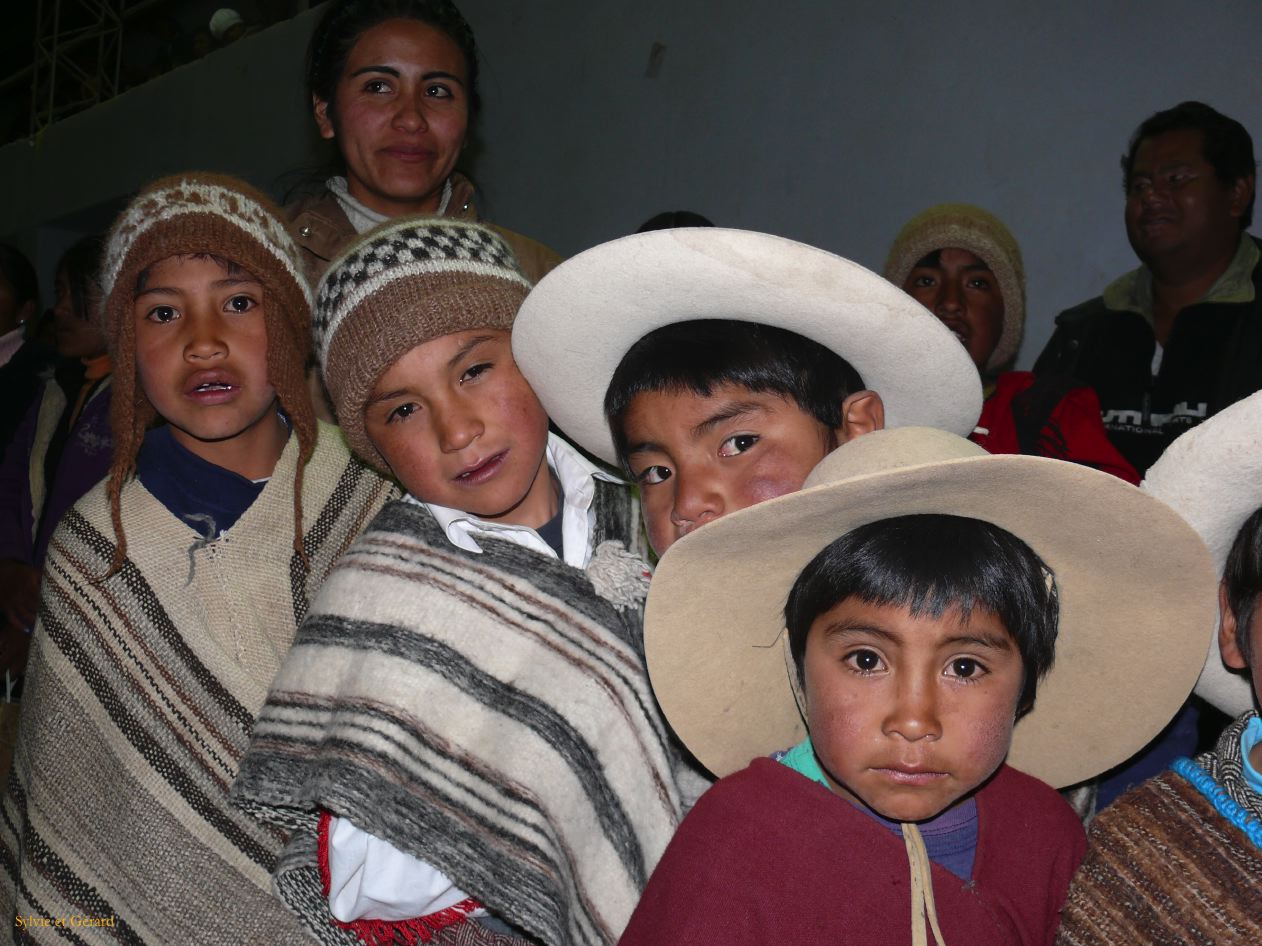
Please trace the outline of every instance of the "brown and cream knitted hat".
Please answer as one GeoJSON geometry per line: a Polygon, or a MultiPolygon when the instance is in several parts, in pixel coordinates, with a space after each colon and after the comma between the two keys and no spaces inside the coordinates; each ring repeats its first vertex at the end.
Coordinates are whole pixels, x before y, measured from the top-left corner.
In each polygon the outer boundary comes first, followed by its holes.
{"type": "Polygon", "coordinates": [[[309,328],[311,291],[304,277],[299,253],[284,225],[282,212],[264,195],[241,180],[196,171],[158,180],[141,191],[116,220],[107,241],[101,275],[103,325],[114,367],[111,419],[115,446],[108,487],[118,542],[117,565],[126,552],[118,500],[124,482],[132,473],[146,430],[158,415],[138,382],[133,305],[140,275],[150,266],[176,255],[209,255],[233,262],[251,274],[264,288],[268,377],[301,445],[295,492],[295,549],[301,552],[300,498],[303,467],[314,449],[318,428],[304,376],[310,350],[309,328]]]}
{"type": "Polygon", "coordinates": [[[1011,233],[998,218],[978,207],[964,204],[941,204],[929,208],[913,218],[901,229],[890,250],[884,269],[884,278],[901,288],[917,262],[929,254],[942,249],[955,248],[967,250],[985,262],[997,278],[1004,303],[1004,321],[1000,338],[985,367],[986,374],[991,375],[1008,364],[1016,355],[1022,338],[1025,315],[1025,277],[1019,245],[1011,233]]]}
{"type": "Polygon", "coordinates": [[[372,389],[382,374],[407,351],[438,337],[477,328],[510,329],[531,284],[522,273],[510,248],[494,230],[472,222],[429,217],[392,221],[363,235],[329,266],[317,289],[312,326],[317,358],[341,428],[354,453],[386,473],[387,464],[367,437],[362,416],[372,389]]]}

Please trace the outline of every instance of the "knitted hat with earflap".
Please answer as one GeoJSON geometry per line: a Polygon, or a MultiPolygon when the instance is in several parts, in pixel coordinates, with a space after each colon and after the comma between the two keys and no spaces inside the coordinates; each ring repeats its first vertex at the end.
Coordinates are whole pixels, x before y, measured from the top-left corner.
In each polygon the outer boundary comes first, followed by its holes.
{"type": "Polygon", "coordinates": [[[295,552],[302,558],[301,490],[303,470],[315,447],[317,423],[304,375],[309,353],[310,289],[304,277],[300,255],[284,226],[282,212],[266,196],[238,179],[197,172],[160,179],[142,190],[117,219],[108,237],[101,274],[103,326],[114,367],[111,419],[115,447],[107,487],[118,546],[111,571],[117,570],[127,553],[119,498],[125,481],[132,475],[145,433],[158,416],[139,382],[133,309],[140,277],[150,266],[175,256],[209,256],[235,264],[250,274],[263,288],[262,308],[266,329],[268,378],[297,438],[300,452],[295,479],[295,552]]]}
{"type": "Polygon", "coordinates": [[[363,235],[329,266],[317,289],[312,324],[317,359],[344,436],[357,456],[389,475],[389,466],[368,438],[364,424],[364,411],[375,384],[390,366],[411,349],[439,337],[478,328],[509,330],[531,286],[510,248],[495,231],[476,223],[433,217],[394,220],[363,235]]]}
{"type": "Polygon", "coordinates": [[[1025,278],[1020,248],[1010,231],[995,216],[975,206],[963,204],[940,204],[930,208],[913,218],[901,229],[890,250],[883,272],[886,279],[901,288],[915,265],[926,256],[936,251],[951,248],[967,250],[986,263],[998,281],[1004,305],[1003,327],[997,345],[986,362],[984,374],[991,377],[1015,358],[1022,338],[1025,315],[1025,278]]]}

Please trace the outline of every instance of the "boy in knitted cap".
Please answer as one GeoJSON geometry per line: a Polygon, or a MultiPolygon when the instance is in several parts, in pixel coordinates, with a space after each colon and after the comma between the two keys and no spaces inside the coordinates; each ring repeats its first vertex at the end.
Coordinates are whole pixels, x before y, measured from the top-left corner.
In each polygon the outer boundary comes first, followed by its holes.
{"type": "Polygon", "coordinates": [[[622,465],[639,485],[649,540],[659,556],[678,539],[711,520],[799,488],[810,470],[832,449],[872,430],[916,423],[968,434],[981,407],[981,386],[969,360],[948,331],[909,297],[863,267],[819,249],[766,234],[715,227],[645,232],[595,247],[560,265],[531,293],[514,328],[514,352],[554,422],[581,447],[609,463],[622,465]]]}
{"type": "Polygon", "coordinates": [[[1025,281],[1021,251],[1013,235],[999,219],[978,207],[962,204],[937,204],[906,222],[889,250],[884,276],[925,306],[955,334],[975,364],[986,387],[986,398],[977,427],[970,438],[992,453],[1020,453],[1068,460],[1098,468],[1138,485],[1138,474],[1109,441],[1101,420],[1099,402],[1094,390],[1072,379],[1008,370],[1020,347],[1025,315],[1025,281]]]}
{"type": "Polygon", "coordinates": [[[1128,792],[1091,822],[1087,855],[1071,888],[1058,943],[1068,946],[1211,943],[1221,946],[1262,943],[1262,903],[1258,902],[1262,877],[1262,723],[1255,708],[1262,699],[1262,472],[1262,394],[1256,394],[1229,407],[1176,439],[1148,472],[1143,488],[1178,511],[1207,542],[1219,574],[1220,627],[1195,691],[1235,719],[1222,734],[1213,750],[1193,758],[1178,758],[1168,770],[1128,792]]]}
{"type": "Polygon", "coordinates": [[[509,331],[529,287],[504,241],[487,227],[456,220],[400,220],[365,235],[328,269],[318,290],[314,324],[319,362],[344,432],[356,453],[399,478],[409,496],[386,507],[334,570],[312,607],[262,712],[234,791],[241,802],[281,825],[300,825],[276,879],[281,895],[326,942],[429,940],[438,929],[466,943],[613,944],[681,815],[672,752],[648,684],[640,648],[640,611],[648,573],[634,553],[638,521],[630,490],[548,431],[548,418],[512,359],[509,331]]]}
{"type": "Polygon", "coordinates": [[[110,475],[65,515],[49,546],[14,769],[3,802],[1,908],[33,942],[60,941],[71,924],[81,942],[302,943],[307,934],[268,889],[283,835],[229,805],[227,793],[267,688],[323,575],[389,494],[390,486],[350,457],[332,428],[318,429],[303,382],[310,300],[298,255],[272,202],[239,180],[186,174],[154,182],[129,205],[110,232],[101,276],[104,326],[115,371],[111,418],[115,449],[110,475]]]}

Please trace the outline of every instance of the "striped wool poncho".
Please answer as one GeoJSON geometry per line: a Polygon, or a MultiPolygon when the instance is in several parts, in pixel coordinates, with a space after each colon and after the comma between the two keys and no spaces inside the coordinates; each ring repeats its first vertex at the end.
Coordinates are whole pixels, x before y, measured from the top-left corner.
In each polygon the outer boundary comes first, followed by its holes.
{"type": "Polygon", "coordinates": [[[1262,797],[1249,788],[1242,775],[1241,733],[1254,715],[1251,711],[1227,728],[1213,752],[1176,762],[1174,769],[1150,780],[1121,797],[1095,818],[1089,831],[1087,855],[1071,887],[1057,942],[1058,946],[1184,946],[1189,943],[1210,946],[1255,946],[1262,941],[1262,797]]]}
{"type": "MultiPolygon", "coordinates": [[[[355,942],[331,920],[317,868],[313,812],[324,808],[435,867],[502,919],[548,946],[615,943],[681,816],[673,766],[678,762],[650,689],[641,651],[641,606],[646,587],[645,566],[625,549],[632,525],[626,488],[598,481],[594,554],[585,571],[489,535],[479,535],[480,554],[453,547],[427,508],[404,502],[388,504],[334,570],[315,601],[261,713],[233,795],[261,816],[298,829],[277,878],[278,890],[326,943],[355,942]]],[[[468,937],[472,921],[450,933],[468,937]]]]}
{"type": "Polygon", "coordinates": [[[15,758],[0,821],[0,910],[19,942],[163,944],[297,944],[311,941],[299,922],[271,892],[271,876],[286,836],[231,806],[227,796],[268,689],[322,576],[395,490],[348,454],[336,429],[324,427],[306,469],[302,500],[309,570],[294,550],[294,477],[300,445],[291,437],[267,485],[231,529],[207,544],[133,478],[120,496],[129,549],[120,570],[102,582],[116,549],[104,484],[87,494],[63,520],[50,545],[15,758]]]}

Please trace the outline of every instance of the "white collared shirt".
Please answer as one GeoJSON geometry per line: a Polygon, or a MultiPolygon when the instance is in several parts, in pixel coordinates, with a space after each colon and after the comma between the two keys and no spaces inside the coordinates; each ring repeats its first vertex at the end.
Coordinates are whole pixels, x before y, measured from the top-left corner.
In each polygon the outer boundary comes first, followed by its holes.
{"type": "MultiPolygon", "coordinates": [[[[329,905],[333,916],[344,923],[363,918],[396,921],[426,915],[464,900],[467,895],[437,868],[356,827],[347,819],[334,817],[329,825],[329,905]]],[[[595,479],[616,483],[623,482],[591,462],[561,438],[549,432],[546,450],[547,464],[562,486],[563,561],[576,568],[586,568],[593,550],[595,479]]],[[[465,512],[424,502],[408,494],[404,500],[427,507],[454,546],[479,555],[482,551],[476,540],[479,534],[493,535],[556,559],[556,553],[533,528],[487,522],[465,512]]]]}

